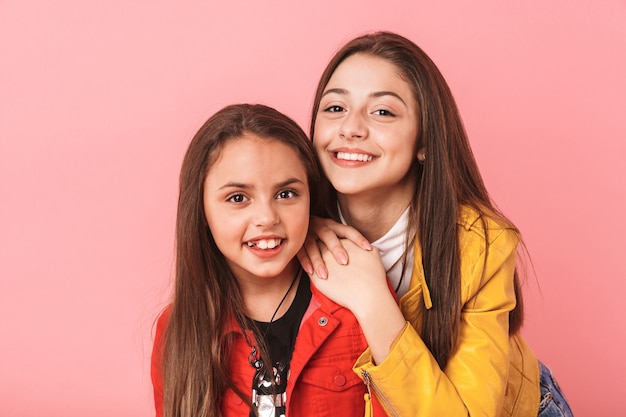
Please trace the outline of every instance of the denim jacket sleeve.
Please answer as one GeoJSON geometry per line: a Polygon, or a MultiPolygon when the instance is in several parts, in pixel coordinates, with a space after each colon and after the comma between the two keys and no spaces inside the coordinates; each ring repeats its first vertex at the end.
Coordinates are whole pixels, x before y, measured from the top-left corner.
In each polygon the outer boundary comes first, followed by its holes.
{"type": "Polygon", "coordinates": [[[391,416],[499,416],[503,406],[507,384],[509,364],[509,348],[508,319],[509,313],[515,306],[514,282],[513,278],[516,260],[516,248],[519,240],[517,232],[487,219],[484,223],[476,219],[459,223],[459,233],[461,257],[461,301],[463,305],[458,348],[450,359],[445,370],[441,369],[419,335],[421,327],[421,310],[430,307],[430,297],[423,276],[420,247],[416,244],[414,270],[409,291],[399,302],[408,324],[394,342],[389,355],[382,363],[375,365],[367,349],[355,363],[354,371],[369,381],[373,391],[391,416]]]}

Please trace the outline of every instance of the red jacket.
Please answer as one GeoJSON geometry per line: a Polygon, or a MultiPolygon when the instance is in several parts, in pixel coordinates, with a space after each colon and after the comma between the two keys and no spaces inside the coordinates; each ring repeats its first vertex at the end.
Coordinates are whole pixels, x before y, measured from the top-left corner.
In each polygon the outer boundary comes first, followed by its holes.
{"type": "MultiPolygon", "coordinates": [[[[367,388],[361,379],[354,372],[352,368],[357,359],[367,347],[366,340],[356,319],[350,311],[337,305],[318,291],[311,285],[312,297],[301,323],[290,365],[290,374],[287,389],[287,416],[306,417],[340,416],[345,417],[363,417],[365,413],[365,403],[364,396],[367,392],[367,388]]],[[[254,371],[247,360],[251,349],[246,342],[240,327],[234,319],[224,327],[223,334],[234,332],[237,336],[231,350],[230,365],[234,382],[242,392],[250,392],[254,371]]],[[[161,372],[161,355],[163,335],[165,330],[167,314],[163,314],[158,321],[152,360],[152,378],[154,389],[156,416],[162,417],[163,384],[161,372]]],[[[232,390],[225,391],[222,412],[225,417],[248,417],[250,410],[246,403],[232,390]]],[[[385,416],[384,412],[372,394],[373,416],[385,416]]],[[[250,334],[249,339],[254,343],[254,338],[250,334]]]]}

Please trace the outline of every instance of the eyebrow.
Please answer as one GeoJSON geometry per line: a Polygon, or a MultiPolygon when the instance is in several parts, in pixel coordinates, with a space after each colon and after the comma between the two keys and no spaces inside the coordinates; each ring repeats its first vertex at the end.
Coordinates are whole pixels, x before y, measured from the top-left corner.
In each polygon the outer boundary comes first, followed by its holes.
{"type": "MultiPolygon", "coordinates": [[[[406,106],[405,102],[400,95],[392,91],[375,91],[377,92],[370,93],[369,96],[374,98],[386,96],[391,96],[395,97],[399,100],[406,106]]],[[[348,90],[340,88],[333,88],[325,91],[322,95],[322,97],[332,93],[343,95],[347,95],[349,94],[348,90]]]]}
{"type": "MultiPolygon", "coordinates": [[[[305,182],[295,177],[292,177],[275,185],[276,188],[282,188],[294,184],[305,184],[305,182]]],[[[248,189],[252,188],[251,185],[243,183],[235,182],[229,182],[218,188],[218,190],[229,188],[235,188],[248,189]]]]}

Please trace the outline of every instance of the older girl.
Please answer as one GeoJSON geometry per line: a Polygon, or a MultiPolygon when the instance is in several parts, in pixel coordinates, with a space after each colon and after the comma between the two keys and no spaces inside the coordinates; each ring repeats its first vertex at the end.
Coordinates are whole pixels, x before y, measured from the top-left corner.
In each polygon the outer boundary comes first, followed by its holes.
{"type": "Polygon", "coordinates": [[[539,362],[519,332],[523,318],[522,299],[516,266],[516,250],[521,237],[519,231],[493,204],[481,178],[453,97],[445,80],[431,59],[416,44],[397,34],[381,32],[362,36],[350,41],[331,59],[319,82],[312,113],[311,137],[323,170],[332,186],[334,219],[357,229],[361,234],[334,221],[318,219],[312,224],[312,234],[300,259],[318,289],[356,315],[370,346],[357,361],[354,369],[373,390],[390,416],[570,416],[571,411],[547,367],[539,362]],[[340,242],[336,235],[348,238],[368,249],[366,239],[379,249],[386,274],[380,272],[378,255],[360,249],[349,241],[340,242]],[[399,304],[383,292],[387,274],[399,297],[399,304]],[[321,241],[322,260],[316,241],[321,241]]]}

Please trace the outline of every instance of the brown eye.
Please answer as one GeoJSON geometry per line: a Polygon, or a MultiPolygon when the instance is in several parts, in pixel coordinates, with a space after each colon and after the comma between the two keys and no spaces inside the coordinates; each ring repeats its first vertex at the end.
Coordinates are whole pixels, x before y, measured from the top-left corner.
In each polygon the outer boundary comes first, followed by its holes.
{"type": "Polygon", "coordinates": [[[244,195],[242,194],[236,194],[229,196],[227,199],[227,201],[235,203],[241,203],[245,201],[246,199],[244,195]]]}
{"type": "Polygon", "coordinates": [[[381,116],[387,116],[394,117],[395,115],[395,114],[385,109],[380,109],[375,111],[374,110],[374,114],[381,116]]]}
{"type": "Polygon", "coordinates": [[[277,198],[280,199],[287,199],[297,197],[299,194],[293,190],[283,190],[277,194],[277,198]]]}

